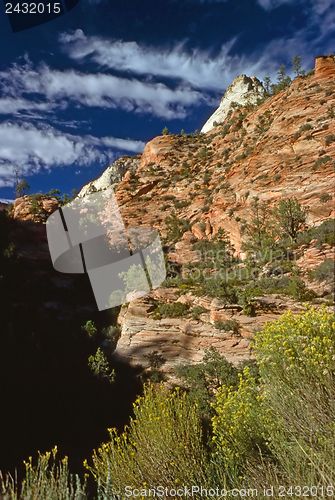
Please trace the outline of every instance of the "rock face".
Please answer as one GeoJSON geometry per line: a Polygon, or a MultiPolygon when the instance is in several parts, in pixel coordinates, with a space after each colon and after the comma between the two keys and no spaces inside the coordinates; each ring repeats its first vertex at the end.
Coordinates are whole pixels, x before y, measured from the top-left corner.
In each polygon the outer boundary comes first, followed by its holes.
{"type": "Polygon", "coordinates": [[[283,300],[280,296],[264,297],[259,297],[256,305],[257,315],[253,317],[245,316],[240,305],[231,305],[227,306],[220,300],[194,296],[189,293],[179,298],[174,289],[158,289],[149,297],[138,299],[122,309],[119,319],[121,330],[121,335],[114,354],[117,358],[125,360],[134,366],[140,365],[146,368],[150,368],[150,356],[159,356],[163,363],[160,371],[173,378],[175,367],[181,364],[200,362],[203,358],[205,351],[212,347],[225,356],[228,361],[238,364],[251,358],[250,347],[250,341],[254,332],[262,327],[267,321],[277,319],[281,314],[289,309],[295,312],[301,312],[304,307],[290,299],[283,300]],[[204,311],[196,321],[190,315],[180,318],[174,318],[154,319],[152,312],[155,299],[164,300],[169,302],[178,301],[193,306],[202,307],[204,311]],[[223,331],[216,327],[217,322],[233,320],[239,324],[239,331],[223,331]]]}
{"type": "Polygon", "coordinates": [[[226,119],[230,111],[232,111],[236,105],[245,106],[249,104],[253,105],[257,104],[258,100],[263,98],[265,94],[265,90],[262,83],[255,77],[249,77],[245,75],[241,75],[235,79],[233,83],[227,89],[222,99],[219,107],[204,125],[201,132],[205,133],[213,129],[218,124],[222,124],[226,119]]]}
{"type": "MultiPolygon", "coordinates": [[[[335,151],[335,64],[333,72],[320,78],[320,73],[295,80],[287,89],[267,99],[260,105],[253,108],[236,108],[225,125],[216,127],[207,134],[182,136],[170,135],[155,138],[147,144],[136,169],[126,174],[116,187],[116,194],[124,220],[130,225],[140,225],[155,226],[164,237],[167,229],[167,217],[175,213],[177,218],[187,220],[193,235],[198,239],[213,238],[221,227],[227,232],[236,252],[240,254],[243,236],[243,224],[250,219],[250,208],[255,197],[273,206],[281,198],[294,196],[308,211],[308,225],[316,225],[335,216],[335,209],[333,188],[335,181],[334,167],[335,151]]],[[[185,240],[177,253],[178,258],[183,259],[183,252],[187,253],[192,248],[185,240]]]]}
{"type": "MultiPolygon", "coordinates": [[[[172,246],[167,249],[169,262],[177,268],[185,269],[188,263],[199,261],[199,252],[195,251],[194,244],[215,237],[221,228],[225,231],[235,249],[235,253],[243,259],[242,244],[246,225],[252,217],[252,204],[256,198],[273,206],[281,199],[296,197],[299,202],[308,212],[307,226],[316,226],[335,216],[334,192],[335,132],[335,69],[334,58],[317,58],[315,74],[295,79],[288,88],[254,106],[231,107],[232,97],[228,106],[232,111],[222,124],[205,134],[167,135],[155,138],[147,144],[141,157],[136,157],[114,187],[123,219],[127,226],[147,226],[156,228],[164,239],[173,229],[177,235],[172,246]]],[[[249,342],[255,330],[287,309],[298,311],[304,306],[285,297],[268,296],[257,298],[255,317],[246,316],[238,305],[225,307],[219,300],[193,295],[181,288],[156,290],[150,297],[138,299],[122,309],[120,316],[121,335],[115,354],[133,363],[148,367],[150,354],[156,352],[164,358],[163,370],[170,374],[177,363],[199,361],[208,347],[214,346],[231,361],[236,363],[250,357],[249,342]],[[201,307],[206,310],[196,320],[188,312],[183,317],[155,319],[153,312],[158,302],[165,303],[186,301],[190,308],[201,307]],[[217,329],[214,322],[236,320],[239,325],[239,333],[217,329]]],[[[318,250],[312,241],[297,257],[297,264],[301,271],[309,271],[333,255],[333,249],[325,246],[318,250]]],[[[247,77],[240,77],[238,86],[246,88],[251,84],[247,77]]],[[[107,177],[107,188],[112,181],[107,177]]],[[[251,81],[258,88],[257,82],[251,81]]]]}
{"type": "Polygon", "coordinates": [[[316,58],[315,73],[315,77],[318,78],[327,78],[333,75],[334,75],[335,69],[335,55],[331,55],[329,56],[321,56],[316,58]]]}
{"type": "MultiPolygon", "coordinates": [[[[304,271],[308,271],[313,270],[316,268],[326,260],[335,260],[335,248],[327,244],[324,244],[320,246],[314,246],[318,242],[313,241],[308,245],[304,245],[299,249],[300,253],[297,257],[296,263],[298,267],[304,271]]],[[[335,275],[334,278],[335,281],[335,275]]]]}
{"type": "Polygon", "coordinates": [[[139,161],[138,157],[122,157],[114,162],[113,164],[106,169],[100,177],[86,185],[79,191],[78,197],[82,197],[89,194],[106,189],[106,188],[115,186],[122,178],[127,171],[131,172],[135,170],[137,166],[139,161]]]}
{"type": "Polygon", "coordinates": [[[13,218],[17,220],[24,221],[42,222],[46,220],[48,216],[54,212],[58,208],[59,204],[58,200],[56,198],[45,196],[34,197],[30,196],[23,196],[15,200],[13,206],[13,218]]]}

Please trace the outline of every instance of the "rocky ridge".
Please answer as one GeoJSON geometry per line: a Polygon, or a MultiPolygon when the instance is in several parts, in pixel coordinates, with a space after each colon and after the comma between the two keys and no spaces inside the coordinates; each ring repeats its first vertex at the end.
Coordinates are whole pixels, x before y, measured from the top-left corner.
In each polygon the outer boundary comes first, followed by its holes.
{"type": "Polygon", "coordinates": [[[135,171],[127,173],[117,186],[116,193],[122,214],[128,225],[152,225],[160,230],[164,237],[166,233],[166,217],[173,213],[189,222],[191,232],[198,239],[212,238],[221,227],[227,232],[237,252],[241,252],[243,225],[250,215],[250,207],[254,198],[274,204],[282,197],[295,196],[308,210],[308,225],[315,225],[335,215],[333,192],[335,147],[335,118],[335,61],[332,74],[322,72],[323,66],[319,63],[319,70],[312,76],[296,79],[289,88],[268,99],[261,105],[236,109],[225,123],[206,134],[192,135],[170,135],[157,137],[147,144],[135,171]]]}
{"type": "Polygon", "coordinates": [[[103,190],[110,187],[116,186],[121,180],[127,171],[131,172],[135,171],[137,166],[138,166],[139,158],[135,156],[136,157],[122,157],[117,160],[104,171],[102,175],[88,184],[83,187],[80,191],[77,196],[82,197],[97,191],[103,190]]]}
{"type": "MultiPolygon", "coordinates": [[[[334,192],[335,138],[335,57],[317,58],[315,73],[307,77],[299,77],[285,90],[267,99],[261,105],[234,108],[223,123],[205,134],[186,136],[164,136],[155,138],[147,144],[136,171],[126,176],[118,185],[116,192],[123,218],[130,226],[142,224],[157,227],[164,237],[168,230],[168,218],[172,216],[188,222],[189,228],[169,251],[169,260],[178,266],[183,266],[197,259],[192,247],[196,241],[214,239],[220,228],[227,232],[237,254],[243,259],[242,245],[244,224],[250,219],[250,208],[255,197],[272,205],[280,199],[294,196],[308,211],[308,226],[315,226],[335,216],[334,192]]],[[[231,361],[236,363],[250,357],[250,338],[265,322],[276,318],[286,310],[298,311],[305,307],[303,303],[284,296],[273,295],[257,298],[255,317],[246,316],[238,304],[229,306],[209,297],[198,297],[180,290],[162,289],[153,292],[150,297],[138,300],[123,308],[119,318],[121,334],[115,354],[135,364],[147,366],[150,353],[159,353],[164,361],[161,369],[171,375],[175,364],[200,361],[208,347],[214,346],[231,361]],[[171,303],[188,301],[191,308],[201,306],[205,311],[195,320],[186,313],[184,317],[156,319],[152,312],[157,302],[171,303]],[[221,332],[215,323],[234,319],[239,325],[238,333],[231,331],[221,332]]],[[[329,246],[319,249],[312,242],[300,250],[297,260],[298,267],[307,273],[334,255],[334,248],[329,246]]]]}
{"type": "Polygon", "coordinates": [[[218,125],[223,123],[226,119],[230,111],[232,111],[236,106],[256,105],[259,100],[265,98],[265,89],[262,83],[255,76],[249,77],[245,75],[242,75],[237,77],[227,89],[222,99],[218,108],[208,120],[200,131],[206,133],[210,131],[218,125]]]}

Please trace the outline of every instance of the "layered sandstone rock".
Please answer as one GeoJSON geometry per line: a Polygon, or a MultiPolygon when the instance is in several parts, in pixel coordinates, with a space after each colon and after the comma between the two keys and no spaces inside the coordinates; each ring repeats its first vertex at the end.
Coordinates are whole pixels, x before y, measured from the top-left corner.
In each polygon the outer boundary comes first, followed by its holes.
{"type": "Polygon", "coordinates": [[[321,79],[322,78],[327,78],[333,76],[335,71],[335,55],[330,55],[328,56],[321,56],[316,58],[315,73],[315,78],[321,79]]]}
{"type": "Polygon", "coordinates": [[[214,348],[231,362],[237,365],[252,358],[252,354],[250,350],[250,341],[255,331],[259,330],[267,321],[277,319],[281,314],[289,309],[296,313],[303,311],[303,305],[297,303],[290,299],[284,299],[279,296],[265,297],[259,297],[256,305],[257,313],[255,317],[246,316],[239,305],[232,305],[226,306],[222,301],[205,297],[196,297],[189,293],[178,300],[175,290],[169,289],[153,291],[150,297],[138,299],[122,309],[119,319],[121,330],[121,335],[114,354],[117,358],[124,360],[135,366],[140,365],[146,368],[150,368],[150,356],[157,355],[163,362],[161,369],[168,376],[173,377],[175,368],[182,364],[200,362],[209,348],[214,348]],[[191,307],[200,306],[207,310],[200,315],[199,319],[195,320],[189,315],[179,318],[154,319],[153,312],[157,298],[170,301],[177,300],[187,303],[191,307]],[[239,326],[238,332],[221,330],[215,325],[226,320],[234,320],[239,326]]]}
{"type": "MultiPolygon", "coordinates": [[[[308,212],[308,225],[313,226],[335,216],[334,192],[335,136],[335,66],[332,58],[317,58],[315,74],[298,78],[285,90],[256,106],[233,107],[223,126],[217,126],[205,134],[181,135],[168,135],[156,138],[149,142],[135,167],[127,170],[115,188],[122,216],[128,226],[148,226],[157,228],[164,239],[178,219],[185,223],[179,239],[168,251],[169,260],[176,266],[183,266],[200,258],[193,248],[195,242],[214,238],[220,229],[225,230],[238,256],[243,259],[242,245],[245,225],[252,218],[251,206],[256,198],[273,206],[281,199],[295,196],[308,212]]],[[[230,360],[236,363],[250,357],[249,342],[253,332],[288,309],[298,312],[305,306],[285,297],[273,296],[257,298],[255,317],[246,316],[239,305],[226,307],[219,300],[193,296],[182,290],[160,289],[147,298],[137,299],[129,307],[125,306],[120,316],[121,335],[115,354],[135,364],[148,365],[148,355],[155,351],[165,359],[163,369],[170,374],[177,363],[201,361],[206,348],[215,347],[230,360]],[[200,306],[206,310],[196,321],[188,314],[181,318],[154,319],[153,312],[158,302],[184,301],[190,308],[200,306]],[[239,334],[218,330],[214,323],[235,319],[239,326],[239,334]]],[[[333,249],[326,246],[318,250],[313,242],[297,256],[297,266],[307,273],[332,255],[333,249]]]]}
{"type": "Polygon", "coordinates": [[[324,244],[319,247],[314,245],[318,242],[312,241],[309,245],[305,245],[299,249],[299,254],[296,263],[299,268],[304,271],[309,271],[313,270],[319,266],[323,262],[328,259],[335,260],[335,248],[327,244],[324,244]]]}
{"type": "Polygon", "coordinates": [[[319,79],[318,74],[303,78],[297,78],[289,88],[268,99],[258,107],[236,109],[224,127],[217,127],[207,134],[188,136],[169,135],[155,138],[147,144],[137,169],[117,185],[116,192],[123,216],[129,225],[143,224],[156,227],[164,237],[166,230],[166,218],[174,213],[180,218],[188,221],[193,235],[199,239],[212,238],[221,227],[227,232],[237,252],[241,254],[243,224],[250,219],[250,207],[256,197],[273,205],[282,198],[295,196],[308,211],[308,225],[316,225],[327,219],[335,216],[333,189],[334,184],[335,134],[335,68],[329,76],[319,79]]]}

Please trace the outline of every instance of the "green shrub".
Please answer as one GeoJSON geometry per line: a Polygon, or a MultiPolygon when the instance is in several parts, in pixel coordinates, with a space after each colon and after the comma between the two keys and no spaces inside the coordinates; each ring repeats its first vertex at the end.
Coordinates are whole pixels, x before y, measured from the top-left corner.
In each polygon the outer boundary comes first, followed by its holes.
{"type": "Polygon", "coordinates": [[[21,180],[17,180],[15,187],[15,193],[17,198],[26,195],[29,190],[30,190],[30,186],[27,180],[25,179],[19,179],[21,180]]]}
{"type": "Polygon", "coordinates": [[[94,338],[96,337],[98,331],[96,326],[92,320],[88,320],[81,328],[88,336],[88,337],[93,339],[94,338]]]}
{"type": "Polygon", "coordinates": [[[214,323],[215,328],[225,331],[231,331],[235,334],[237,334],[239,331],[240,326],[238,322],[234,319],[230,319],[232,320],[220,321],[218,321],[214,323]]]}
{"type": "Polygon", "coordinates": [[[296,77],[303,76],[305,75],[305,71],[303,69],[302,64],[302,60],[300,56],[294,56],[292,59],[292,66],[296,77]]]}
{"type": "Polygon", "coordinates": [[[325,282],[334,284],[335,274],[335,264],[333,259],[326,259],[325,261],[320,264],[317,268],[313,270],[310,274],[312,278],[320,282],[327,281],[325,282]]]}
{"type": "Polygon", "coordinates": [[[250,208],[250,221],[244,224],[245,231],[247,238],[247,240],[244,245],[244,249],[249,253],[260,251],[266,255],[266,250],[275,247],[275,223],[272,210],[267,203],[261,202],[257,199],[254,199],[250,208]]]}
{"type": "Polygon", "coordinates": [[[202,159],[206,159],[208,156],[209,152],[207,147],[202,147],[199,151],[198,156],[202,159]]]}
{"type": "Polygon", "coordinates": [[[288,198],[280,201],[275,211],[275,216],[278,221],[280,227],[282,231],[290,237],[292,241],[295,241],[299,232],[304,227],[306,220],[307,213],[305,209],[299,203],[296,198],[288,198]]]}
{"type": "Polygon", "coordinates": [[[89,356],[88,361],[88,366],[92,373],[97,377],[107,381],[112,384],[115,380],[115,370],[111,368],[108,360],[103,350],[99,347],[94,355],[89,356]]]}
{"type": "Polygon", "coordinates": [[[328,193],[324,193],[320,195],[319,198],[322,203],[326,203],[332,199],[332,196],[328,193]]]}
{"type": "Polygon", "coordinates": [[[212,279],[207,279],[198,284],[198,289],[195,291],[197,295],[207,295],[215,298],[219,298],[229,304],[237,303],[238,299],[238,291],[233,285],[229,283],[225,280],[220,278],[210,278],[212,279]]]}
{"type": "Polygon", "coordinates": [[[164,303],[158,304],[153,314],[156,319],[167,318],[176,318],[184,316],[189,312],[189,306],[180,302],[175,302],[173,303],[164,303]]]}
{"type": "Polygon", "coordinates": [[[285,290],[285,293],[295,299],[304,301],[306,300],[310,300],[315,297],[315,293],[307,288],[303,281],[299,278],[299,277],[295,276],[291,278],[290,278],[288,282],[287,286],[285,290]]]}
{"type": "Polygon", "coordinates": [[[176,243],[186,231],[190,229],[190,223],[185,219],[178,218],[178,216],[174,213],[170,216],[166,217],[165,222],[167,231],[166,240],[171,243],[176,243]]]}
{"type": "Polygon", "coordinates": [[[196,242],[193,246],[193,250],[200,252],[201,256],[201,263],[197,266],[202,268],[221,269],[237,261],[233,256],[234,250],[224,230],[219,229],[217,235],[209,241],[210,240],[201,240],[196,242]]]}
{"type": "Polygon", "coordinates": [[[194,306],[190,311],[190,312],[192,319],[197,320],[199,319],[200,315],[208,311],[204,307],[198,306],[194,306]]]}
{"type": "Polygon", "coordinates": [[[308,123],[307,123],[303,125],[302,125],[299,130],[301,132],[309,131],[309,130],[313,129],[312,125],[308,123]]]}
{"type": "Polygon", "coordinates": [[[165,362],[165,358],[157,351],[153,351],[144,356],[148,361],[150,367],[156,369],[160,368],[165,362]]]}
{"type": "Polygon", "coordinates": [[[325,144],[328,146],[334,142],[335,142],[335,135],[333,134],[329,134],[331,135],[326,136],[325,140],[325,144]]]}
{"type": "Polygon", "coordinates": [[[326,155],[321,157],[316,160],[312,168],[315,170],[316,169],[327,163],[333,159],[330,156],[326,155]]]}
{"type": "Polygon", "coordinates": [[[235,367],[229,362],[214,348],[211,348],[206,351],[202,362],[190,365],[190,364],[181,365],[176,368],[176,374],[181,379],[182,383],[188,390],[189,395],[191,399],[199,408],[202,417],[206,420],[214,414],[211,404],[219,387],[224,384],[230,387],[237,387],[238,383],[238,377],[239,369],[235,367]]]}
{"type": "Polygon", "coordinates": [[[256,316],[256,308],[254,303],[250,302],[246,303],[245,303],[243,307],[243,313],[248,316],[252,317],[256,316]]]}
{"type": "Polygon", "coordinates": [[[183,200],[175,200],[174,203],[175,208],[180,209],[187,207],[190,205],[191,201],[183,200]]]}
{"type": "Polygon", "coordinates": [[[298,247],[303,244],[309,244],[312,240],[316,239],[319,246],[325,243],[334,246],[335,244],[335,219],[328,219],[319,225],[309,229],[303,232],[299,233],[296,243],[298,247]]]}

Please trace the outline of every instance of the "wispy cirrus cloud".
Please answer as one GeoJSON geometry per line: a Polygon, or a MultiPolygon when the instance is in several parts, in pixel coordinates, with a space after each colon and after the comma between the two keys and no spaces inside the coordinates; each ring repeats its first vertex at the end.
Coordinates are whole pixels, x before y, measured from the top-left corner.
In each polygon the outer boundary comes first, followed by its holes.
{"type": "Polygon", "coordinates": [[[0,74],[0,89],[10,94],[6,98],[18,98],[31,93],[33,102],[47,102],[52,102],[53,106],[66,107],[72,104],[79,104],[86,107],[117,108],[138,113],[145,113],[169,119],[186,117],[188,106],[196,105],[205,100],[202,94],[186,86],[171,88],[160,82],[156,83],[144,81],[132,78],[125,78],[106,73],[84,73],[74,70],[67,70],[63,71],[55,70],[44,64],[34,67],[29,63],[23,66],[15,65],[0,74]]]}
{"type": "Polygon", "coordinates": [[[5,122],[0,124],[0,187],[13,184],[16,170],[23,176],[30,175],[38,172],[43,169],[48,170],[55,167],[76,166],[86,166],[93,163],[105,165],[115,158],[115,149],[132,152],[140,152],[145,145],[140,141],[129,140],[110,137],[104,137],[100,138],[89,135],[76,135],[64,133],[48,125],[38,126],[25,122],[21,123],[5,122]]]}
{"type": "Polygon", "coordinates": [[[79,28],[74,33],[61,33],[60,40],[65,52],[74,60],[81,62],[89,60],[93,61],[103,68],[124,72],[134,75],[152,75],[158,78],[183,80],[193,87],[211,90],[221,90],[224,81],[228,78],[233,68],[247,66],[247,60],[239,56],[233,56],[229,53],[235,42],[235,38],[222,45],[220,52],[214,57],[207,51],[199,49],[187,51],[183,43],[176,44],[172,49],[164,49],[158,46],[152,47],[140,44],[136,42],[126,42],[119,40],[112,40],[96,36],[89,37],[79,28]]]}
{"type": "Polygon", "coordinates": [[[133,78],[148,77],[163,81],[174,80],[179,81],[188,88],[196,89],[205,102],[207,93],[213,91],[220,92],[231,83],[236,76],[245,73],[249,75],[261,75],[271,71],[277,64],[268,50],[263,53],[258,49],[253,54],[233,53],[233,49],[238,37],[236,37],[224,43],[216,55],[212,55],[209,50],[195,49],[188,51],[183,43],[179,43],[168,49],[157,46],[149,46],[133,42],[127,42],[120,40],[113,40],[97,36],[86,36],[81,29],[71,33],[64,33],[60,35],[60,40],[64,50],[70,58],[80,63],[92,62],[98,65],[101,69],[127,73],[133,78]]]}
{"type": "Polygon", "coordinates": [[[111,137],[104,137],[97,139],[92,137],[92,145],[97,141],[98,146],[104,146],[134,153],[138,153],[142,152],[145,146],[145,142],[140,141],[131,139],[126,139],[111,137]]]}
{"type": "Polygon", "coordinates": [[[9,96],[7,97],[0,97],[0,114],[19,115],[25,112],[29,113],[30,112],[51,112],[53,108],[52,103],[42,102],[34,102],[34,101],[18,97],[13,97],[9,96]]]}
{"type": "Polygon", "coordinates": [[[303,28],[289,32],[285,36],[271,39],[264,47],[257,45],[251,53],[236,52],[235,46],[239,36],[225,42],[214,56],[211,51],[198,48],[189,51],[184,43],[177,43],[170,49],[157,46],[150,46],[131,41],[114,40],[98,36],[88,36],[80,29],[73,32],[60,34],[60,40],[64,51],[74,61],[84,64],[88,62],[97,64],[104,71],[122,72],[134,78],[150,77],[161,81],[176,80],[205,94],[209,91],[222,91],[238,75],[242,73],[260,76],[270,73],[274,76],[280,63],[300,53],[309,65],[318,52],[332,49],[330,40],[325,41],[335,30],[335,0],[258,0],[259,4],[267,11],[285,4],[300,4],[307,21],[303,28]]]}

